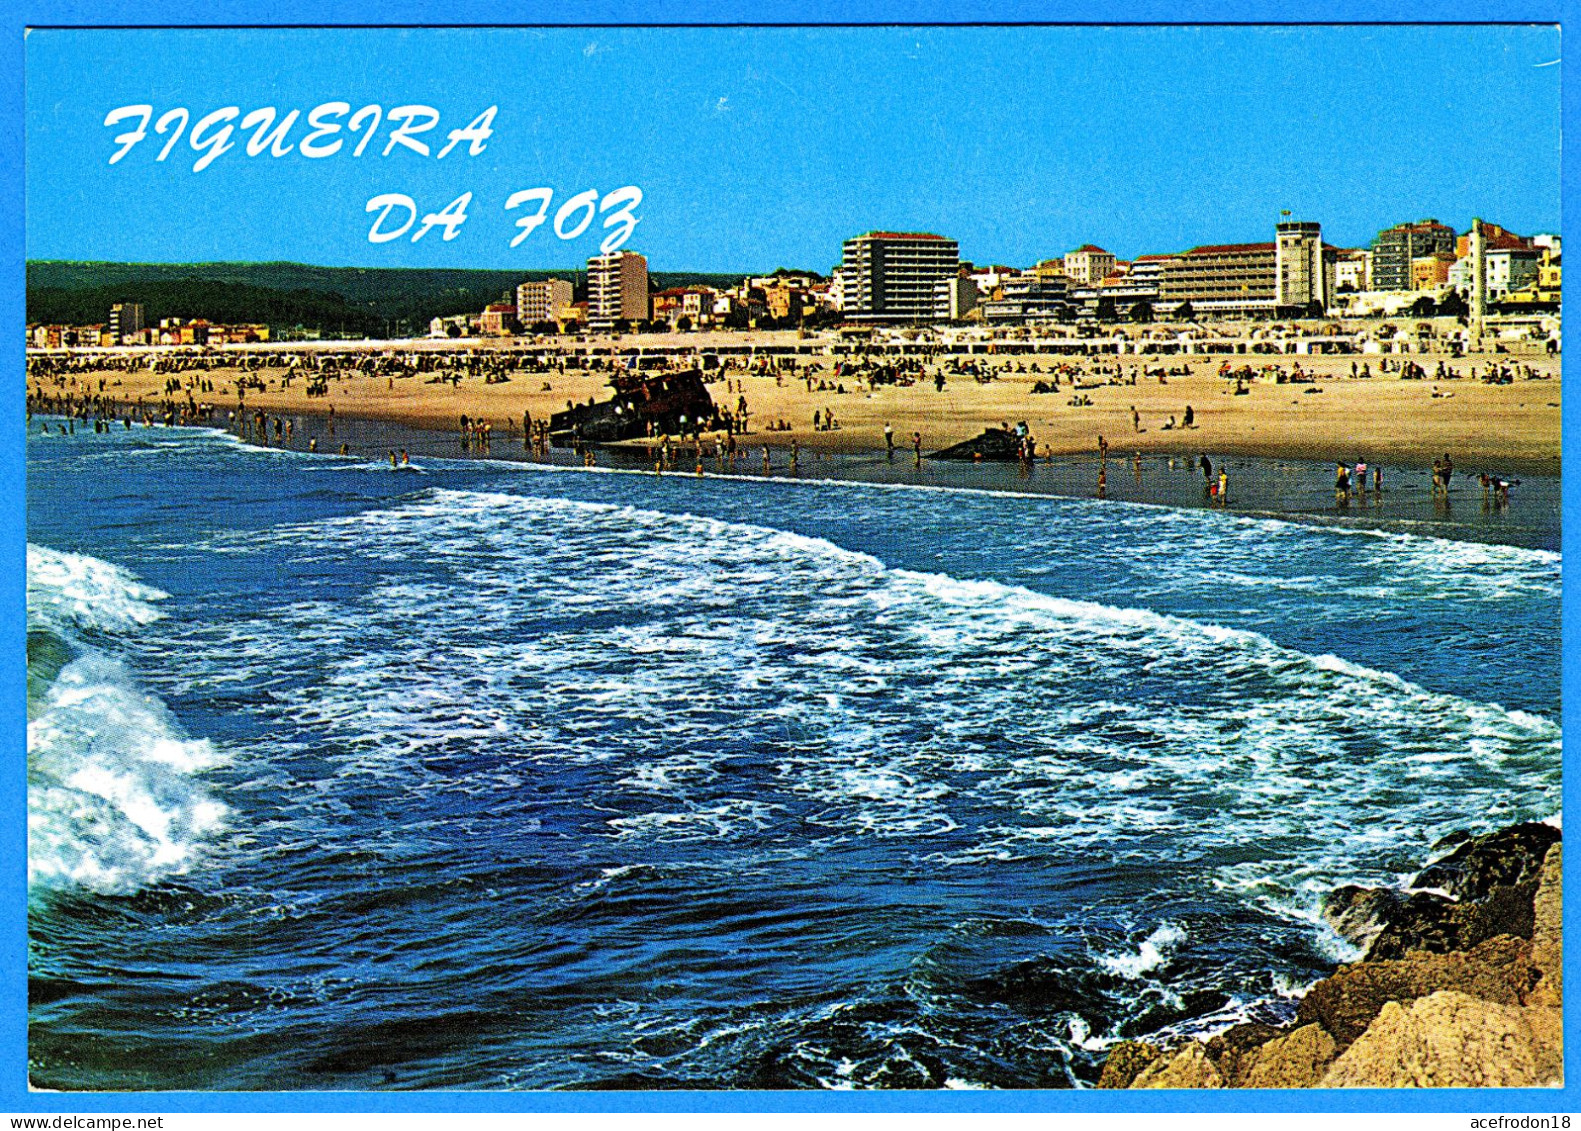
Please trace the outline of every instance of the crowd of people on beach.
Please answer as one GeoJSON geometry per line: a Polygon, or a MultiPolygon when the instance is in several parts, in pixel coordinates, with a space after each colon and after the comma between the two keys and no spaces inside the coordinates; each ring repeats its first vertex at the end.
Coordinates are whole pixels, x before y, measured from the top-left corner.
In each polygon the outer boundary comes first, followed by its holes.
{"type": "MultiPolygon", "coordinates": [[[[285,447],[296,446],[300,417],[248,407],[248,395],[290,389],[299,382],[308,398],[328,398],[335,383],[354,378],[396,379],[421,377],[458,386],[464,378],[499,384],[521,373],[544,375],[674,369],[697,362],[659,355],[641,358],[584,350],[346,350],[168,351],[146,354],[38,354],[27,357],[27,407],[29,424],[35,413],[62,418],[56,429],[74,435],[79,427],[226,426],[248,442],[285,447]],[[127,377],[157,374],[159,382],[136,398],[126,391],[127,377]],[[235,397],[233,410],[217,406],[225,397],[235,397]]],[[[736,405],[662,429],[650,422],[645,437],[656,467],[673,469],[682,458],[718,458],[733,467],[751,422],[742,376],[799,380],[808,393],[831,398],[810,412],[813,433],[838,431],[843,422],[834,398],[891,385],[914,385],[930,379],[941,392],[948,377],[968,377],[984,385],[1011,375],[1036,375],[1030,393],[1072,390],[1071,406],[1092,406],[1091,390],[1192,374],[1190,363],[1160,365],[1093,358],[1041,360],[965,357],[939,351],[904,357],[875,348],[827,363],[793,356],[722,356],[705,378],[736,396],[736,405]]],[[[1551,379],[1551,374],[1513,358],[1486,359],[1461,366],[1439,359],[1432,369],[1412,359],[1384,356],[1350,361],[1350,375],[1357,380],[1389,374],[1401,380],[1432,380],[1434,399],[1455,396],[1435,383],[1469,380],[1492,384],[1551,379]]],[[[1300,358],[1254,365],[1223,359],[1210,371],[1242,393],[1253,383],[1311,384],[1338,375],[1309,373],[1300,358]]],[[[1356,499],[1382,504],[1382,468],[1358,459],[1354,464],[1337,463],[1334,488],[1339,505],[1356,499]]],[[[492,454],[497,433],[518,436],[514,420],[492,421],[460,415],[460,447],[469,454],[492,454]]],[[[550,458],[550,423],[523,412],[519,436],[526,451],[550,458]]],[[[1228,504],[1227,472],[1202,456],[1198,462],[1210,504],[1228,504]]],[[[1476,475],[1485,502],[1505,505],[1518,479],[1483,471],[1476,475]]],[[[790,422],[777,418],[757,424],[760,431],[786,434],[792,470],[805,458],[790,422]]],[[[1454,467],[1446,453],[1432,468],[1432,496],[1448,500],[1454,467]]],[[[1199,422],[1192,404],[1152,426],[1160,431],[1195,430],[1199,422]]],[[[1029,432],[1017,433],[1017,459],[1028,464],[1039,457],[1029,432]]],[[[1108,494],[1107,442],[1100,440],[1099,494],[1108,494]]],[[[1127,409],[1134,434],[1147,432],[1141,410],[1134,404],[1127,409]]],[[[885,424],[883,445],[891,456],[897,447],[894,428],[885,424]]],[[[335,407],[327,405],[327,420],[327,436],[335,438],[335,407]]],[[[579,455],[592,462],[592,445],[576,444],[579,455]]],[[[318,451],[319,436],[304,436],[307,450],[318,451]]],[[[914,433],[914,455],[921,465],[921,436],[914,433]]],[[[1141,452],[1131,461],[1140,485],[1141,452]]]]}

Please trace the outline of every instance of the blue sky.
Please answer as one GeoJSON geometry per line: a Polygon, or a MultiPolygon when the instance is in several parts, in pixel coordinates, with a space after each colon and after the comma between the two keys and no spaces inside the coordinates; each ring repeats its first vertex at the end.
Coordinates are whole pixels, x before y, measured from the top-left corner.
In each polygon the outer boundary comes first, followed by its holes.
{"type": "Polygon", "coordinates": [[[828,271],[846,237],[873,228],[935,231],[958,239],[964,259],[1025,265],[1093,241],[1124,257],[1214,243],[1269,239],[1281,210],[1322,223],[1329,243],[1362,246],[1383,226],[1430,216],[1464,229],[1476,214],[1523,233],[1559,229],[1559,34],[1553,27],[1001,28],[390,30],[38,30],[26,40],[27,256],[174,262],[288,259],[328,265],[541,268],[580,265],[606,234],[597,218],[579,238],[557,238],[554,212],[575,193],[637,185],[644,195],[630,243],[657,270],[766,270],[783,265],[828,271]],[[116,135],[136,124],[102,125],[109,110],[134,103],[189,110],[191,122],[226,106],[301,111],[288,142],[301,143],[309,110],[331,100],[362,106],[429,105],[441,113],[431,150],[494,104],[493,135],[477,157],[463,143],[442,159],[386,146],[392,126],[383,121],[361,157],[351,156],[357,133],[331,158],[247,156],[248,129],[205,169],[183,135],[164,162],[155,160],[169,136],[149,135],[112,166],[116,135]],[[456,236],[369,242],[371,197],[396,192],[434,213],[465,192],[474,194],[456,236]],[[549,220],[514,248],[513,191],[553,188],[549,220]]]}

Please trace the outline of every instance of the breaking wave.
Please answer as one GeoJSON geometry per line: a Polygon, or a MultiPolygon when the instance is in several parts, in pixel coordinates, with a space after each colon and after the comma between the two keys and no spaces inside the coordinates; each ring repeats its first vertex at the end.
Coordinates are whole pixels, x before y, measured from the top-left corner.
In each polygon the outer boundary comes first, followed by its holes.
{"type": "Polygon", "coordinates": [[[28,816],[30,885],[52,889],[78,887],[104,894],[127,894],[163,876],[187,870],[206,841],[222,826],[226,810],[198,778],[220,760],[210,742],[186,738],[165,704],[142,691],[125,662],[108,654],[117,637],[150,625],[161,617],[155,603],[166,595],[135,580],[127,571],[96,558],[28,546],[28,816]]]}

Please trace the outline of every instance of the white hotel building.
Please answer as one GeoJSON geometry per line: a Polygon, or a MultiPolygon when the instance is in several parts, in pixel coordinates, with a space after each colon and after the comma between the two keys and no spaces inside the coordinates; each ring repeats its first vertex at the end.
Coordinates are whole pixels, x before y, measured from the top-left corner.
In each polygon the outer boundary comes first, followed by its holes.
{"type": "Polygon", "coordinates": [[[835,270],[842,311],[851,320],[901,323],[934,321],[936,284],[957,275],[959,267],[958,242],[930,233],[869,232],[844,242],[842,263],[835,270]]]}
{"type": "Polygon", "coordinates": [[[646,257],[633,252],[618,252],[589,258],[587,266],[588,284],[588,321],[593,329],[607,329],[617,320],[637,321],[649,319],[648,269],[646,257]]]}

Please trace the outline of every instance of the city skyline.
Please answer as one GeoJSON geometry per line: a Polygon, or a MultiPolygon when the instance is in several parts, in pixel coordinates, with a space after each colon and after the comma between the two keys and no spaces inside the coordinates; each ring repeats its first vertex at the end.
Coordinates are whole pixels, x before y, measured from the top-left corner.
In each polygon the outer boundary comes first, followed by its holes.
{"type": "MultiPolygon", "coordinates": [[[[29,256],[28,263],[63,262],[161,266],[200,266],[206,263],[290,263],[327,269],[506,270],[518,268],[535,277],[555,272],[586,275],[588,258],[530,266],[519,264],[362,264],[310,263],[304,260],[181,260],[73,259],[66,257],[29,256]]],[[[662,275],[763,276],[778,270],[814,273],[828,279],[841,262],[837,249],[833,264],[782,263],[701,267],[652,263],[652,256],[636,241],[619,250],[641,254],[648,261],[652,273],[662,275]]],[[[1271,244],[1275,224],[1294,219],[1292,215],[1278,215],[1268,222],[1268,238],[1258,238],[1255,233],[1245,240],[1216,240],[1209,234],[1189,244],[1175,248],[1140,252],[1129,256],[1113,256],[1122,264],[1149,258],[1174,258],[1205,246],[1271,244]]],[[[1077,247],[1051,251],[1018,261],[976,258],[961,250],[960,263],[978,268],[1001,266],[1026,270],[1096,246],[1098,251],[1110,251],[1101,235],[1077,247]]],[[[1357,244],[1339,244],[1330,239],[1324,226],[1324,245],[1344,251],[1372,252],[1376,238],[1394,228],[1426,222],[1446,224],[1442,217],[1416,217],[1381,226],[1367,239],[1357,244]]],[[[1450,219],[1447,224],[1463,237],[1475,218],[1489,224],[1497,222],[1484,211],[1460,224],[1450,219]]],[[[1527,237],[1560,236],[1560,224],[1547,229],[1536,228],[1518,233],[1527,237]]],[[[870,226],[839,241],[839,249],[850,239],[887,230],[870,226]]],[[[938,236],[956,243],[947,232],[918,232],[906,234],[938,236]]]]}
{"type": "Polygon", "coordinates": [[[1362,248],[1387,227],[1432,216],[1463,231],[1475,214],[1525,233],[1558,230],[1559,149],[1528,141],[1559,136],[1558,34],[1551,26],[1276,28],[549,29],[470,31],[45,31],[28,36],[28,258],[134,262],[287,261],[352,266],[568,269],[598,253],[599,221],[573,241],[552,234],[554,211],[576,192],[642,188],[637,225],[624,245],[668,271],[767,271],[779,266],[828,272],[855,231],[933,231],[959,241],[964,259],[1026,265],[1095,243],[1125,259],[1212,243],[1263,242],[1282,212],[1319,222],[1331,245],[1362,248]],[[227,105],[301,112],[287,143],[302,142],[309,111],[332,99],[354,106],[432,105],[440,114],[433,150],[493,104],[492,134],[476,156],[463,143],[441,160],[388,144],[387,121],[361,157],[247,156],[248,129],[205,169],[183,138],[160,163],[156,131],[113,166],[114,137],[136,122],[105,127],[105,114],[121,106],[187,107],[193,121],[227,105]],[[474,194],[456,237],[369,243],[365,202],[382,193],[406,194],[429,214],[465,192],[474,194]],[[542,186],[555,192],[546,222],[514,249],[508,247],[522,212],[503,208],[511,193],[542,186]],[[220,45],[279,61],[272,72],[214,79],[200,61],[220,45]],[[1466,88],[1467,59],[1479,61],[1479,82],[1466,88]]]}

